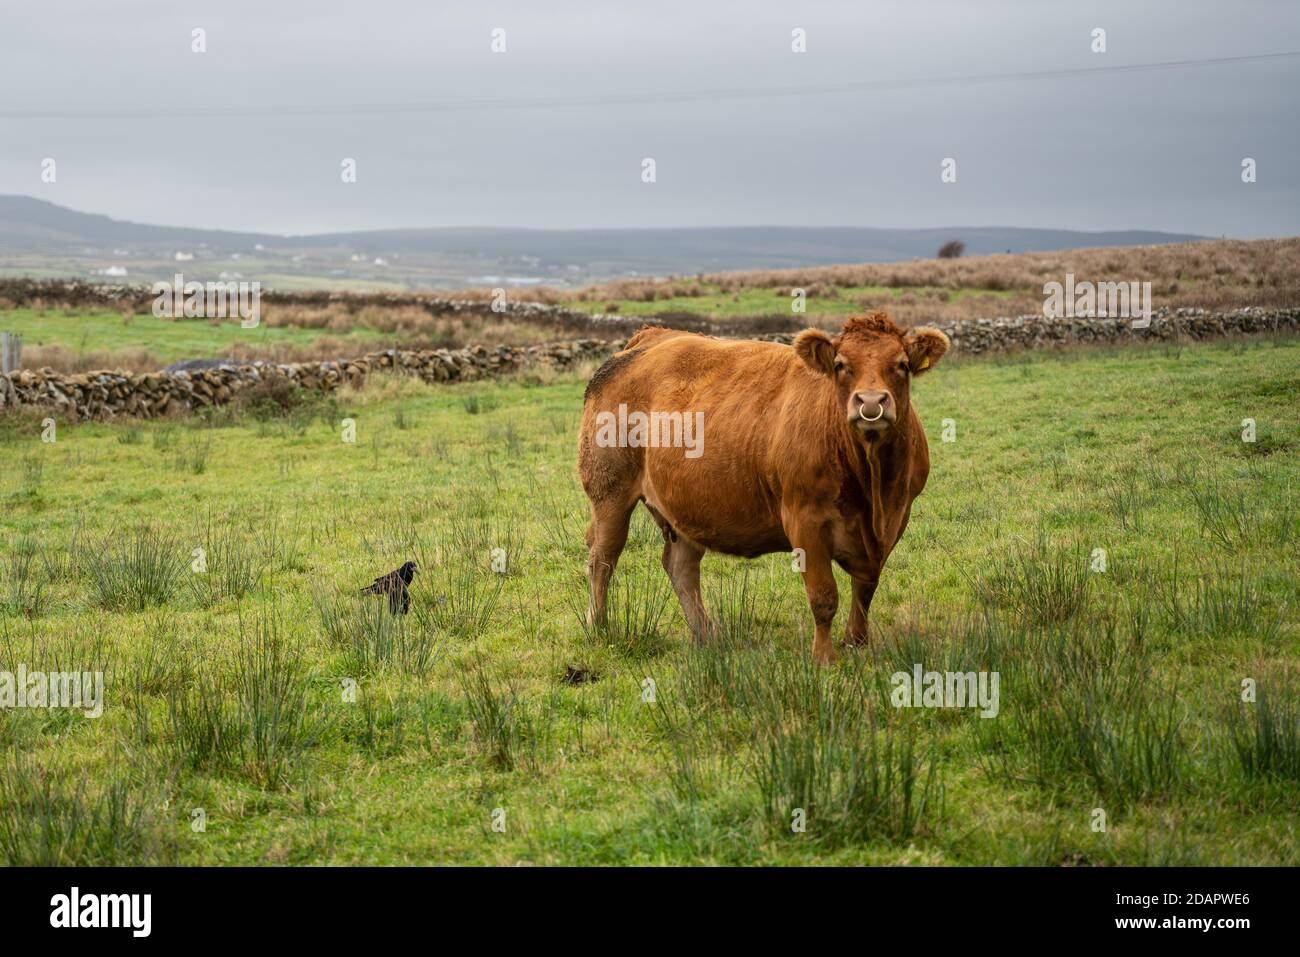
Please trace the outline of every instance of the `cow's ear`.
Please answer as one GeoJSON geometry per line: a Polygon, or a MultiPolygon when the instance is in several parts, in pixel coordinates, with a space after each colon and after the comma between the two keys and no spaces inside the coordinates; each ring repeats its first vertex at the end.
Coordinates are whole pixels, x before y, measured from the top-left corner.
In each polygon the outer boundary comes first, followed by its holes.
{"type": "Polygon", "coordinates": [[[919,327],[908,331],[905,340],[905,347],[911,372],[915,375],[919,375],[933,367],[948,351],[950,343],[948,336],[941,331],[930,327],[919,327]]]}
{"type": "Polygon", "coordinates": [[[825,332],[815,329],[805,329],[794,338],[793,346],[798,356],[814,371],[829,376],[833,375],[836,349],[831,337],[825,332]]]}

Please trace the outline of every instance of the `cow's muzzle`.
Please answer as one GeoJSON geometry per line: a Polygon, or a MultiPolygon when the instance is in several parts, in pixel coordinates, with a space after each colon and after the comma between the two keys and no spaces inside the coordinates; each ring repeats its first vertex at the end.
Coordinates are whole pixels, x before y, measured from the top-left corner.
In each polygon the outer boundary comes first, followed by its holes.
{"type": "Polygon", "coordinates": [[[896,409],[892,395],[886,391],[870,392],[858,391],[852,397],[849,404],[849,423],[863,433],[883,431],[893,426],[896,420],[896,409]]]}

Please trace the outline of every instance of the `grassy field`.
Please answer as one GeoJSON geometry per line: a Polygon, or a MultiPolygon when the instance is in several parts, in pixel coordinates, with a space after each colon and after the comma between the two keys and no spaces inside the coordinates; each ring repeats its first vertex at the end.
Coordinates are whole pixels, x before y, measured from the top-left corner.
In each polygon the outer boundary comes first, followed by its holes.
{"type": "Polygon", "coordinates": [[[457,348],[470,344],[523,346],[576,336],[535,322],[502,320],[486,309],[482,315],[434,316],[420,306],[368,306],[355,311],[334,305],[319,308],[276,304],[263,307],[260,325],[244,330],[238,318],[185,320],[160,319],[149,313],[83,312],[70,307],[60,309],[0,308],[0,330],[23,337],[22,367],[30,369],[49,367],[65,373],[107,369],[151,372],[181,359],[206,358],[259,359],[278,362],[315,361],[355,357],[367,352],[396,347],[416,349],[457,348]]]}
{"type": "MultiPolygon", "coordinates": [[[[766,288],[747,287],[729,290],[719,283],[700,280],[689,288],[689,295],[664,296],[645,300],[630,298],[581,298],[566,303],[569,307],[593,313],[604,312],[610,308],[618,314],[649,317],[679,312],[715,319],[791,313],[791,295],[788,287],[766,288]]],[[[820,285],[805,291],[807,311],[816,315],[843,317],[860,313],[867,309],[896,309],[900,303],[928,302],[937,306],[972,299],[983,307],[982,315],[990,317],[1006,312],[1005,302],[1012,294],[1007,291],[982,289],[945,289],[938,287],[919,287],[915,288],[854,285],[836,286],[820,285]]]]}
{"type": "MultiPolygon", "coordinates": [[[[285,260],[258,259],[245,256],[238,259],[220,258],[204,261],[200,270],[183,269],[185,273],[199,273],[195,278],[206,281],[226,272],[246,276],[277,290],[319,290],[399,292],[409,288],[406,279],[367,278],[356,275],[346,276],[326,275],[327,267],[314,271],[289,271],[285,260]]],[[[0,277],[52,279],[86,276],[88,266],[99,268],[124,265],[120,257],[85,258],[11,251],[0,268],[0,277]]],[[[130,264],[130,275],[123,280],[148,286],[155,280],[170,281],[178,269],[174,259],[143,259],[136,257],[130,264]]]]}
{"type": "Polygon", "coordinates": [[[1063,280],[1067,273],[1093,281],[1150,281],[1155,307],[1225,309],[1291,306],[1300,291],[1300,238],[1274,240],[1220,240],[1158,246],[1115,247],[924,260],[730,272],[681,277],[619,279],[601,286],[563,292],[536,288],[525,295],[638,314],[646,309],[677,310],[721,318],[789,311],[789,290],[800,287],[807,292],[807,316],[831,316],[862,310],[884,309],[907,324],[1037,313],[1042,308],[1044,283],[1063,280]]]}
{"type": "MultiPolygon", "coordinates": [[[[934,468],[873,603],[873,645],[820,672],[809,663],[811,616],[789,556],[704,561],[705,591],[719,634],[694,649],[658,561],[661,541],[642,511],[614,580],[611,629],[593,634],[583,628],[586,503],[575,476],[574,451],[582,380],[438,387],[391,379],[270,417],[228,413],[172,422],[58,425],[54,442],[41,442],[40,415],[0,419],[0,668],[103,670],[107,678],[103,717],[29,708],[0,711],[0,863],[379,863],[1300,864],[1300,631],[1296,609],[1300,531],[1300,340],[1288,339],[947,360],[915,389],[934,468]],[[998,672],[1000,711],[892,708],[890,676],[920,663],[925,669],[998,672]],[[410,616],[397,621],[356,591],[407,558],[420,562],[410,616]],[[355,443],[343,442],[344,418],[355,421],[355,443]],[[569,667],[590,680],[565,683],[569,667]]],[[[848,588],[841,576],[840,634],[848,588]]]]}
{"type": "Polygon", "coordinates": [[[339,333],[291,326],[279,327],[264,323],[253,329],[244,329],[238,320],[179,320],[161,319],[149,314],[81,313],[21,308],[0,312],[0,331],[21,335],[24,345],[24,367],[35,368],[48,360],[59,367],[102,368],[120,365],[152,370],[183,359],[221,357],[242,351],[274,353],[278,349],[310,349],[325,339],[344,356],[358,355],[372,349],[383,348],[390,337],[376,330],[359,326],[339,333]],[[133,353],[148,358],[143,364],[132,361],[133,353]]]}
{"type": "MultiPolygon", "coordinates": [[[[508,299],[561,305],[578,313],[601,313],[696,326],[701,319],[716,323],[718,333],[745,336],[817,326],[837,329],[848,315],[884,310],[904,325],[1042,314],[1045,284],[1073,274],[1079,281],[1150,282],[1153,309],[1193,307],[1215,310],[1292,307],[1300,298],[1300,237],[1274,240],[1220,240],[1160,246],[1113,247],[874,264],[869,263],[678,276],[626,278],[576,289],[543,285],[507,290],[508,299]],[[793,312],[792,290],[804,290],[803,312],[793,312]]],[[[433,295],[482,302],[481,313],[435,314],[420,303],[399,304],[359,295],[327,303],[265,302],[259,329],[243,330],[236,321],[164,323],[150,315],[85,314],[81,300],[60,302],[55,291],[42,300],[0,300],[0,330],[25,336],[24,365],[72,372],[114,367],[143,372],[182,358],[228,357],[280,361],[307,361],[348,357],[379,347],[430,348],[476,344],[521,346],[584,335],[613,336],[609,325],[558,324],[553,317],[505,319],[491,311],[492,288],[465,288],[433,295]]],[[[317,281],[285,274],[261,275],[252,263],[242,273],[280,289],[375,289],[339,279],[317,281]]]]}

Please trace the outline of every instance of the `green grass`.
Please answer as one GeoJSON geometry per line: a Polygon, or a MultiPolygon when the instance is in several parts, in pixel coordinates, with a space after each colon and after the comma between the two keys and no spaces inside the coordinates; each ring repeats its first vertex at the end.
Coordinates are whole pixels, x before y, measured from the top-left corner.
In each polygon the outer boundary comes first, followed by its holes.
{"type": "MultiPolygon", "coordinates": [[[[702,285],[700,296],[684,296],[646,301],[627,299],[616,300],[619,314],[637,316],[653,316],[673,312],[684,312],[715,319],[774,314],[791,315],[791,296],[788,288],[745,288],[732,293],[711,285],[702,285]]],[[[969,296],[989,296],[1005,299],[1014,293],[1008,291],[971,289],[942,289],[926,287],[844,286],[835,288],[835,296],[828,296],[809,289],[806,301],[807,314],[816,315],[854,315],[863,312],[862,300],[868,296],[874,302],[885,296],[921,299],[932,297],[939,303],[954,302],[969,296]]],[[[564,304],[578,310],[597,313],[605,312],[610,299],[578,300],[564,304]]]]}
{"type": "MultiPolygon", "coordinates": [[[[203,272],[205,280],[222,271],[238,272],[249,279],[261,282],[264,288],[280,291],[317,290],[356,292],[403,292],[412,288],[412,280],[419,284],[419,277],[403,274],[396,280],[366,279],[355,276],[342,277],[327,275],[328,265],[318,264],[319,271],[280,272],[286,267],[284,260],[264,259],[246,255],[237,259],[221,258],[205,261],[203,272]]],[[[51,266],[38,265],[39,257],[27,257],[21,266],[0,266],[0,277],[64,279],[82,274],[84,264],[73,258],[51,266]]],[[[130,282],[147,284],[156,279],[170,282],[176,271],[175,264],[165,259],[136,261],[131,267],[130,282]]]]}
{"type": "MultiPolygon", "coordinates": [[[[573,463],[582,381],[440,387],[388,382],[295,417],[72,424],[60,420],[56,444],[41,444],[39,420],[0,418],[0,665],[106,671],[104,716],[31,709],[0,711],[0,863],[373,863],[1300,864],[1297,689],[1300,445],[1300,339],[950,360],[915,385],[930,440],[933,473],[875,595],[872,646],[823,671],[810,665],[811,623],[801,583],[784,554],[747,562],[710,555],[703,574],[716,640],[694,649],[658,561],[661,539],[646,514],[638,514],[612,589],[610,628],[585,629],[585,505],[573,463]],[[926,669],[999,672],[1000,714],[987,720],[968,710],[892,708],[889,675],[920,662],[926,669]],[[358,589],[410,557],[420,563],[409,617],[395,621],[358,589]],[[1246,416],[1271,440],[1263,449],[1239,441],[1246,416]],[[340,441],[340,417],[356,418],[357,443],[340,441]],[[576,687],[561,681],[569,665],[596,676],[576,687]],[[956,442],[940,442],[943,419],[955,420],[956,442]],[[1106,571],[1089,570],[1096,549],[1106,550],[1106,571]],[[1091,829],[1097,807],[1106,813],[1106,832],[1091,829]],[[207,577],[191,570],[202,547],[207,577]]],[[[848,612],[843,576],[837,635],[848,612]]]]}
{"type": "Polygon", "coordinates": [[[272,327],[264,323],[253,329],[243,329],[238,320],[180,320],[160,319],[148,313],[133,315],[128,319],[117,313],[66,314],[62,311],[39,312],[28,308],[0,310],[0,331],[20,334],[25,346],[61,346],[75,353],[106,352],[145,349],[166,364],[189,358],[208,358],[226,355],[233,346],[268,347],[284,343],[307,347],[325,336],[351,345],[346,354],[358,354],[383,347],[392,338],[374,330],[359,326],[343,332],[292,327],[272,327]]]}
{"type": "Polygon", "coordinates": [[[256,264],[244,267],[268,288],[279,291],[318,290],[349,292],[406,292],[409,287],[405,282],[345,277],[328,277],[309,274],[298,274],[265,272],[253,272],[256,264]]]}

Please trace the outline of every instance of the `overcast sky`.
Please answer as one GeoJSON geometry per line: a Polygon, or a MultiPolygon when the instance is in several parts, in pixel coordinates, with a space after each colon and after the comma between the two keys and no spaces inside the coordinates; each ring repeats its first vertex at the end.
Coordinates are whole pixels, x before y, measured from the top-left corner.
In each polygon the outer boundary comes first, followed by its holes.
{"type": "Polygon", "coordinates": [[[903,227],[1002,225],[1084,229],[1149,228],[1241,237],[1300,234],[1300,58],[1089,76],[777,96],[592,102],[592,98],[723,90],[755,91],[1209,59],[1300,50],[1300,3],[1150,0],[1083,4],[1034,0],[823,2],[816,0],[623,0],[498,2],[191,0],[4,0],[0,13],[0,189],[135,221],[289,233],[408,226],[492,225],[554,228],[771,224],[903,227]],[[472,110],[331,113],[332,107],[495,100],[472,110]],[[315,114],[221,115],[219,110],[319,107],[315,114]],[[57,183],[42,184],[39,165],[46,156],[57,161],[57,183]],[[1257,183],[1241,183],[1242,157],[1257,160],[1257,183]],[[957,160],[957,183],[939,182],[944,157],[957,160]],[[341,183],[340,162],[357,159],[357,183],[341,183]],[[191,30],[205,29],[207,53],[191,53],[191,30]],[[1106,29],[1107,53],[1090,51],[1095,27],[1106,29]],[[807,53],[791,52],[794,28],[806,30],[807,53]],[[492,29],[505,29],[506,53],[491,52],[492,29]],[[656,160],[656,183],[640,181],[645,157],[656,160]],[[561,105],[500,106],[534,98],[559,98],[561,105]]]}

